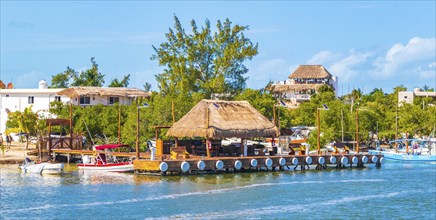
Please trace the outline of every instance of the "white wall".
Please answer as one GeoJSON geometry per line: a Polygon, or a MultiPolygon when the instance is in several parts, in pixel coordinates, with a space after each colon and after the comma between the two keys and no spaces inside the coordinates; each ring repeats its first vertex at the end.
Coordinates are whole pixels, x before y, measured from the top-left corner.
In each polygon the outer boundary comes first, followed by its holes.
{"type": "MultiPolygon", "coordinates": [[[[4,133],[6,129],[6,122],[8,117],[7,115],[7,111],[13,112],[18,111],[22,111],[26,108],[32,106],[32,111],[35,112],[43,110],[48,110],[51,102],[55,101],[55,97],[57,92],[61,91],[63,89],[2,89],[0,92],[0,133],[4,133]],[[33,104],[29,104],[29,96],[33,96],[33,104]]],[[[61,102],[69,102],[69,98],[61,95],[61,102]]]]}
{"type": "Polygon", "coordinates": [[[414,95],[414,93],[412,92],[399,92],[398,95],[398,104],[401,106],[402,101],[404,103],[413,103],[414,95]]]}

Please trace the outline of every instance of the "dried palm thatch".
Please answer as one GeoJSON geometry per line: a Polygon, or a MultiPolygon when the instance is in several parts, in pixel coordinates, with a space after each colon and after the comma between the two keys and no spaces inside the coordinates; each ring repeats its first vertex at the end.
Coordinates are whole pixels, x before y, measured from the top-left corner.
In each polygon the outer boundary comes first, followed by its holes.
{"type": "Polygon", "coordinates": [[[217,138],[225,138],[232,137],[243,138],[266,137],[275,137],[279,135],[279,132],[276,126],[261,114],[246,101],[232,101],[210,100],[203,100],[195,106],[183,117],[178,121],[168,130],[167,135],[174,137],[194,137],[217,138]]]}
{"type": "Polygon", "coordinates": [[[317,79],[328,78],[332,78],[332,75],[321,65],[301,65],[288,77],[291,79],[317,79]]]}
{"type": "Polygon", "coordinates": [[[277,93],[282,92],[292,91],[294,92],[308,90],[314,89],[316,92],[323,84],[275,84],[270,86],[270,91],[277,93]]]}
{"type": "Polygon", "coordinates": [[[117,87],[70,87],[72,88],[65,89],[57,93],[59,95],[66,96],[72,98],[74,98],[80,96],[103,96],[124,97],[136,98],[138,97],[147,98],[151,96],[150,92],[145,92],[141,90],[133,88],[117,87]]]}

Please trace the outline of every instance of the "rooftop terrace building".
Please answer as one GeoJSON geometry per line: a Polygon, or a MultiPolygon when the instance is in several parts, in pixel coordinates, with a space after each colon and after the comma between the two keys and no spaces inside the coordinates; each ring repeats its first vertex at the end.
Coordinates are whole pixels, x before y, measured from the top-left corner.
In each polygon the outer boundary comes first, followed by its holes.
{"type": "Polygon", "coordinates": [[[287,105],[290,107],[297,107],[299,103],[305,101],[310,100],[311,95],[317,93],[320,87],[324,85],[330,85],[334,90],[337,97],[339,95],[337,94],[338,88],[338,78],[334,76],[326,69],[321,65],[300,65],[288,78],[288,80],[275,82],[276,83],[271,84],[269,90],[278,97],[287,101],[287,105]]]}

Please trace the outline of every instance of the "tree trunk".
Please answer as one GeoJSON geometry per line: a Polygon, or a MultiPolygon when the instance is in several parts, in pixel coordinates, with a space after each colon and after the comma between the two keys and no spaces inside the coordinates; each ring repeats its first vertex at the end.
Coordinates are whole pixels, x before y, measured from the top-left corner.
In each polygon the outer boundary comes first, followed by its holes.
{"type": "Polygon", "coordinates": [[[26,135],[26,150],[28,150],[29,141],[29,137],[27,133],[26,135]]]}

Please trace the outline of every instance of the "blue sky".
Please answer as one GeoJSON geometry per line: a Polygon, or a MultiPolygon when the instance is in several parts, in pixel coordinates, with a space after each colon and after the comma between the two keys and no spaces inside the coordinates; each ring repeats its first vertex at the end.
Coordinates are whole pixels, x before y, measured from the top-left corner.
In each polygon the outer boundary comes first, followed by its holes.
{"type": "Polygon", "coordinates": [[[126,74],[131,74],[130,87],[142,88],[145,82],[152,83],[152,90],[158,90],[154,75],[160,72],[159,62],[149,60],[153,52],[152,45],[156,46],[165,41],[165,33],[174,25],[173,14],[177,15],[187,31],[190,29],[190,21],[194,18],[199,26],[208,18],[213,26],[217,21],[229,18],[234,24],[248,25],[250,29],[246,34],[253,42],[259,44],[259,54],[246,64],[249,69],[247,86],[256,89],[264,87],[269,80],[285,80],[300,64],[322,64],[334,75],[339,77],[340,94],[346,94],[354,88],[361,88],[366,94],[376,88],[381,88],[386,92],[391,92],[394,86],[405,85],[409,90],[426,85],[436,88],[436,48],[435,44],[436,28],[436,1],[354,1],[350,2],[344,1],[214,1],[210,2],[192,1],[167,1],[163,2],[141,1],[80,1],[76,2],[36,1],[5,1],[1,0],[1,81],[14,83],[15,88],[36,88],[39,80],[44,79],[50,82],[52,75],[62,72],[69,66],[77,70],[82,70],[91,67],[90,58],[94,57],[105,77],[106,85],[114,78],[120,79],[126,74]]]}

